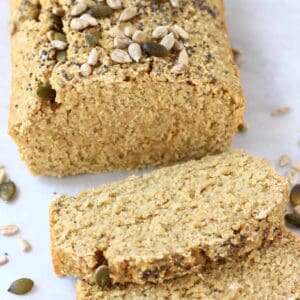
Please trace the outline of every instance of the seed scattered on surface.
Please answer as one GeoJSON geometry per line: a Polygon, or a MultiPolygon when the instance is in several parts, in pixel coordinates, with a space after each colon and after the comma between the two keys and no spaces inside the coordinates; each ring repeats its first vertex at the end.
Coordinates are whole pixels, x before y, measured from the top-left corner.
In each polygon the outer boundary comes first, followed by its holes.
{"type": "Polygon", "coordinates": [[[87,10],[88,7],[87,6],[84,2],[79,2],[81,3],[76,4],[72,9],[70,13],[72,17],[73,16],[78,16],[80,15],[87,10]]]}
{"type": "Polygon", "coordinates": [[[178,33],[174,28],[174,26],[169,26],[168,28],[168,32],[171,33],[173,33],[175,38],[175,39],[179,39],[180,37],[178,33]]]}
{"type": "Polygon", "coordinates": [[[300,216],[300,204],[294,207],[293,208],[294,214],[298,216],[299,218],[300,216]]]}
{"type": "Polygon", "coordinates": [[[130,44],[128,48],[128,52],[130,56],[135,62],[139,62],[140,59],[142,55],[142,51],[140,45],[136,43],[131,43],[133,44],[130,44]]]}
{"type": "Polygon", "coordinates": [[[19,230],[18,226],[14,225],[7,225],[0,227],[0,235],[7,236],[11,236],[16,234],[20,231],[19,230]]]}
{"type": "Polygon", "coordinates": [[[73,18],[71,21],[70,25],[71,29],[78,31],[80,31],[88,27],[89,25],[89,23],[85,20],[78,18],[73,18]]]}
{"type": "Polygon", "coordinates": [[[112,61],[122,64],[123,63],[128,63],[132,62],[132,61],[129,55],[126,51],[120,49],[116,49],[111,53],[110,57],[111,56],[112,61]]]}
{"type": "Polygon", "coordinates": [[[274,110],[271,114],[272,116],[276,116],[286,114],[290,112],[291,110],[289,106],[285,105],[283,106],[282,106],[274,110]]]}
{"type": "Polygon", "coordinates": [[[181,27],[179,25],[175,24],[174,26],[173,24],[173,28],[183,40],[187,40],[189,38],[189,34],[181,27]]]}
{"type": "Polygon", "coordinates": [[[138,30],[133,34],[132,39],[133,41],[140,44],[147,42],[151,39],[150,38],[148,34],[140,30],[138,30]]]}
{"type": "Polygon", "coordinates": [[[113,28],[109,31],[110,36],[114,38],[120,36],[124,36],[124,32],[122,31],[117,27],[113,28]]]}
{"type": "Polygon", "coordinates": [[[56,54],[56,59],[57,61],[62,63],[65,62],[66,62],[67,58],[67,52],[65,51],[58,51],[56,54]]]}
{"type": "Polygon", "coordinates": [[[168,53],[168,51],[166,47],[158,43],[154,42],[147,42],[142,44],[142,49],[148,54],[152,56],[161,57],[163,57],[167,55],[168,53]]]}
{"type": "Polygon", "coordinates": [[[115,37],[114,40],[114,45],[116,48],[123,49],[128,47],[132,42],[133,41],[129,38],[124,36],[118,36],[120,37],[115,37]]]}
{"type": "Polygon", "coordinates": [[[137,16],[138,12],[137,8],[133,6],[130,6],[128,7],[122,11],[122,12],[119,18],[119,21],[124,22],[132,19],[137,16]]]}
{"type": "Polygon", "coordinates": [[[108,17],[110,15],[113,13],[113,9],[110,7],[106,5],[100,4],[98,4],[96,5],[90,9],[90,14],[94,17],[99,19],[108,17]]]}
{"type": "Polygon", "coordinates": [[[188,72],[189,69],[187,65],[183,64],[176,64],[171,70],[172,73],[177,74],[182,74],[188,72]]]}
{"type": "Polygon", "coordinates": [[[279,160],[279,163],[280,167],[284,167],[290,164],[291,163],[291,159],[289,155],[285,154],[281,156],[279,160]]]}
{"type": "Polygon", "coordinates": [[[85,63],[81,65],[80,69],[80,73],[85,77],[89,76],[91,74],[92,70],[91,66],[87,63],[85,63]]]}
{"type": "Polygon", "coordinates": [[[1,198],[6,201],[12,201],[16,193],[16,186],[14,182],[10,181],[3,183],[0,186],[0,198],[1,198]]]}
{"type": "Polygon", "coordinates": [[[56,97],[56,91],[48,84],[44,85],[42,85],[38,87],[37,91],[37,95],[41,100],[45,101],[54,102],[56,97]]]}
{"type": "Polygon", "coordinates": [[[98,23],[96,18],[92,17],[90,14],[86,13],[87,14],[84,14],[81,16],[80,17],[81,20],[85,21],[91,26],[97,26],[98,23]]]}
{"type": "Polygon", "coordinates": [[[34,283],[31,279],[27,278],[22,278],[13,282],[9,288],[8,291],[9,292],[14,293],[12,294],[22,295],[26,294],[31,291],[34,285],[34,283]]]}
{"type": "Polygon", "coordinates": [[[293,165],[292,163],[292,168],[297,171],[300,172],[300,163],[294,163],[293,165]]]}
{"type": "Polygon", "coordinates": [[[185,50],[181,50],[180,54],[179,52],[178,62],[179,64],[188,65],[189,63],[189,59],[187,51],[184,49],[185,50]]]}
{"type": "Polygon", "coordinates": [[[5,168],[0,167],[0,185],[3,184],[6,180],[7,175],[6,172],[5,168]]]}
{"type": "Polygon", "coordinates": [[[168,51],[171,50],[173,46],[175,41],[174,34],[172,32],[167,35],[161,40],[160,44],[164,46],[168,51]]]}
{"type": "Polygon", "coordinates": [[[124,33],[126,36],[131,38],[136,31],[136,29],[133,25],[129,25],[124,28],[124,33]]]}
{"type": "Polygon", "coordinates": [[[286,177],[288,180],[290,184],[291,186],[292,184],[292,186],[296,184],[298,175],[296,171],[292,169],[290,171],[289,169],[286,173],[286,177]]]}
{"type": "Polygon", "coordinates": [[[168,26],[159,26],[157,27],[156,27],[152,33],[152,37],[155,39],[161,39],[167,35],[168,33],[168,26]]]}
{"type": "Polygon", "coordinates": [[[0,266],[3,265],[7,264],[9,260],[7,256],[1,256],[0,259],[0,266]]]}
{"type": "Polygon", "coordinates": [[[298,184],[294,186],[291,191],[290,196],[290,201],[293,207],[294,205],[294,207],[300,205],[300,184],[298,184]]]}
{"type": "Polygon", "coordinates": [[[55,40],[51,41],[52,48],[53,46],[56,49],[61,50],[65,50],[67,47],[67,43],[59,40],[55,40]]]}
{"type": "Polygon", "coordinates": [[[171,6],[176,8],[180,6],[180,4],[179,0],[170,0],[171,6]]]}
{"type": "Polygon", "coordinates": [[[108,6],[115,10],[123,8],[122,7],[122,1],[118,0],[106,0],[108,6]]]}
{"type": "Polygon", "coordinates": [[[31,251],[32,248],[30,243],[26,240],[22,238],[21,237],[18,241],[18,245],[22,251],[27,252],[31,251]]]}
{"type": "Polygon", "coordinates": [[[99,51],[98,53],[97,49],[94,48],[90,51],[88,59],[88,64],[93,66],[97,64],[99,56],[99,51]]]}
{"type": "Polygon", "coordinates": [[[108,266],[104,265],[102,265],[98,267],[95,272],[95,281],[97,285],[104,287],[108,285],[110,281],[109,276],[109,270],[108,266]]]}
{"type": "Polygon", "coordinates": [[[244,123],[239,124],[238,129],[239,132],[246,132],[247,131],[249,127],[247,123],[244,121],[242,122],[244,123]]]}
{"type": "Polygon", "coordinates": [[[175,51],[180,51],[184,49],[184,45],[176,39],[175,38],[174,44],[172,49],[175,51]]]}
{"type": "Polygon", "coordinates": [[[67,39],[65,34],[60,32],[53,32],[53,40],[57,40],[65,42],[67,42],[67,39]]]}
{"type": "Polygon", "coordinates": [[[93,29],[90,31],[85,33],[85,37],[86,43],[87,43],[89,47],[95,47],[97,45],[101,35],[99,31],[95,29],[93,29]]]}
{"type": "Polygon", "coordinates": [[[300,227],[300,216],[294,215],[296,214],[286,214],[285,217],[286,222],[289,224],[293,225],[297,227],[300,227]]]}

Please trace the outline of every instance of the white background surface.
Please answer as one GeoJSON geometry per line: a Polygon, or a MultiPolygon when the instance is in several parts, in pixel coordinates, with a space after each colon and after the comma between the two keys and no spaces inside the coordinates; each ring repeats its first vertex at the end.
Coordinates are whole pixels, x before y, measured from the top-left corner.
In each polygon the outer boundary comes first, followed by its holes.
{"type": "MultiPolygon", "coordinates": [[[[281,154],[288,153],[295,161],[300,162],[300,149],[299,145],[300,135],[300,24],[300,0],[227,0],[227,15],[229,31],[233,45],[243,53],[243,60],[241,66],[241,76],[247,102],[246,119],[250,127],[249,132],[236,136],[233,146],[245,148],[249,152],[269,159],[276,165],[281,154]],[[270,117],[270,111],[286,103],[292,107],[292,112],[286,116],[270,117]]],[[[9,36],[8,21],[8,0],[0,0],[0,162],[6,165],[12,179],[17,183],[19,190],[17,200],[10,205],[0,201],[0,226],[11,223],[16,224],[21,228],[21,234],[32,243],[33,251],[27,254],[23,253],[17,246],[15,237],[0,237],[0,255],[7,251],[10,260],[9,264],[0,267],[0,300],[7,300],[18,299],[18,297],[5,292],[12,281],[21,277],[30,277],[35,281],[36,285],[35,289],[23,299],[42,300],[64,300],[75,299],[74,279],[59,279],[53,274],[49,250],[48,219],[48,205],[53,196],[53,192],[71,194],[76,195],[80,190],[124,177],[129,174],[109,174],[80,176],[62,179],[33,177],[20,160],[15,145],[6,133],[10,86],[9,36]]]]}

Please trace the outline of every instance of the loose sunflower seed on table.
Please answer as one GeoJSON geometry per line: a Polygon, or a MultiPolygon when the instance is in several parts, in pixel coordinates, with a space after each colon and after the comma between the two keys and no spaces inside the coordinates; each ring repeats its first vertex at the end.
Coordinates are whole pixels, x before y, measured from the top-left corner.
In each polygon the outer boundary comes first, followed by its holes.
{"type": "Polygon", "coordinates": [[[173,29],[176,31],[180,38],[184,39],[182,40],[187,40],[189,38],[189,34],[181,27],[179,25],[175,24],[174,26],[173,24],[173,29]]]}
{"type": "Polygon", "coordinates": [[[28,252],[31,251],[32,248],[30,243],[26,240],[22,238],[21,238],[19,239],[18,240],[18,245],[20,249],[24,252],[28,252]]]}
{"type": "Polygon", "coordinates": [[[86,11],[88,7],[87,6],[84,2],[79,2],[81,3],[77,3],[72,9],[70,13],[71,16],[78,16],[80,15],[86,11]]]}
{"type": "Polygon", "coordinates": [[[120,49],[116,49],[112,51],[110,55],[111,58],[114,62],[122,64],[123,63],[128,63],[132,62],[132,61],[129,55],[126,51],[120,49]]]}
{"type": "Polygon", "coordinates": [[[1,227],[0,228],[0,235],[6,236],[10,236],[15,235],[19,232],[19,227],[15,225],[6,225],[1,227]]]}
{"type": "Polygon", "coordinates": [[[128,48],[128,52],[130,56],[135,62],[139,62],[140,58],[141,58],[142,54],[141,46],[137,43],[134,43],[130,44],[128,48]]]}
{"type": "Polygon", "coordinates": [[[115,10],[121,9],[122,7],[122,1],[120,0],[106,0],[108,6],[115,10]]]}
{"type": "Polygon", "coordinates": [[[185,49],[183,50],[179,53],[178,62],[179,64],[188,65],[189,63],[189,57],[187,52],[185,49]]]}
{"type": "Polygon", "coordinates": [[[114,38],[114,45],[116,48],[123,49],[128,47],[132,42],[133,41],[129,38],[124,36],[119,36],[114,38]]]}
{"type": "Polygon", "coordinates": [[[155,39],[161,39],[165,37],[168,33],[168,26],[158,26],[153,30],[152,35],[152,37],[155,39]]]}
{"type": "Polygon", "coordinates": [[[119,18],[119,21],[122,22],[128,21],[134,18],[138,15],[138,10],[137,8],[133,6],[130,6],[128,7],[122,11],[122,12],[119,18]]]}
{"type": "Polygon", "coordinates": [[[92,68],[91,67],[88,63],[85,63],[81,65],[80,70],[81,75],[85,77],[89,76],[92,72],[92,68]]]}
{"type": "Polygon", "coordinates": [[[80,18],[81,20],[86,21],[89,25],[90,26],[97,26],[98,24],[97,19],[90,15],[91,14],[86,13],[80,16],[80,18]]]}
{"type": "Polygon", "coordinates": [[[89,54],[88,61],[87,61],[89,65],[93,66],[97,64],[99,56],[99,51],[98,53],[97,49],[93,48],[90,52],[89,54]]]}
{"type": "Polygon", "coordinates": [[[28,278],[21,278],[19,279],[14,281],[10,286],[8,290],[8,292],[18,295],[24,295],[30,292],[34,286],[34,282],[30,279],[28,278]]]}
{"type": "Polygon", "coordinates": [[[171,50],[174,45],[175,40],[174,35],[172,32],[167,35],[161,40],[160,44],[164,46],[168,51],[171,50]]]}

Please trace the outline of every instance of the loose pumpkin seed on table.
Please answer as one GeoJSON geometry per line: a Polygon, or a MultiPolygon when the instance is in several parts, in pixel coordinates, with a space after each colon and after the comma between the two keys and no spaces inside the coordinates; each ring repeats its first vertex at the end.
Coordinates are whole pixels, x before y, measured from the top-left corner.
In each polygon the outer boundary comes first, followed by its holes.
{"type": "Polygon", "coordinates": [[[16,186],[14,182],[10,181],[0,184],[0,198],[8,202],[13,200],[16,193],[16,186]]]}
{"type": "Polygon", "coordinates": [[[28,278],[21,278],[19,279],[14,281],[10,286],[8,290],[8,292],[18,295],[24,295],[30,292],[34,286],[34,281],[28,278]]]}

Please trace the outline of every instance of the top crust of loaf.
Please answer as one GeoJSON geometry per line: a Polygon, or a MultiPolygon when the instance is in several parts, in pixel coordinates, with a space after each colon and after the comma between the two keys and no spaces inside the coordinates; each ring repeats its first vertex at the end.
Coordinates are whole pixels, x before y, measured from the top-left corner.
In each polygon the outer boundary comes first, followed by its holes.
{"type": "Polygon", "coordinates": [[[50,210],[51,234],[53,262],[57,275],[75,275],[93,282],[94,269],[105,259],[108,264],[112,281],[121,283],[132,282],[143,284],[147,282],[160,282],[167,279],[182,276],[210,261],[219,261],[229,257],[242,255],[260,246],[264,239],[272,239],[276,230],[282,225],[282,216],[287,200],[287,182],[273,171],[272,167],[262,160],[247,155],[241,151],[233,151],[219,155],[206,157],[198,161],[194,161],[158,170],[140,177],[135,177],[81,193],[77,198],[61,196],[52,203],[50,210]]]}

